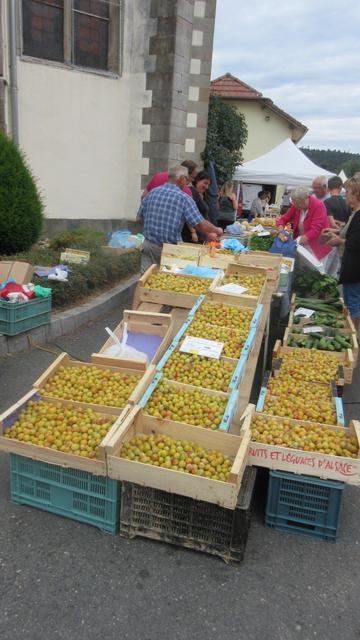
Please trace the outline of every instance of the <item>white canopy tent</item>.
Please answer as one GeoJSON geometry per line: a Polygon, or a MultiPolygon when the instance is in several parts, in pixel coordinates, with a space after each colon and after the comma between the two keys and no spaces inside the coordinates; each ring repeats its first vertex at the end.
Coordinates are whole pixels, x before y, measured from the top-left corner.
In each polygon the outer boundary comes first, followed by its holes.
{"type": "Polygon", "coordinates": [[[253,160],[246,162],[236,168],[233,176],[233,180],[238,182],[259,184],[299,186],[310,186],[313,179],[321,174],[328,178],[334,175],[313,163],[302,151],[300,151],[290,139],[287,139],[267,153],[253,160]]]}
{"type": "Polygon", "coordinates": [[[347,177],[344,171],[343,170],[342,168],[340,172],[338,175],[341,179],[343,182],[344,183],[346,182],[347,178],[347,177]]]}

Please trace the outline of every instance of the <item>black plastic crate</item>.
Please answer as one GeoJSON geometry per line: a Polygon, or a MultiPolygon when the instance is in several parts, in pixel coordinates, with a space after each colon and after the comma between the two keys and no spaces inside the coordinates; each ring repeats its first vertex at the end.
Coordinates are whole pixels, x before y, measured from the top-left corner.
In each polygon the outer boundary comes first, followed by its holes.
{"type": "Polygon", "coordinates": [[[141,536],[219,556],[226,562],[239,562],[243,561],[251,519],[251,506],[257,469],[247,466],[244,475],[236,508],[231,510],[213,504],[126,482],[122,483],[120,522],[120,536],[128,538],[141,536]]]}
{"type": "Polygon", "coordinates": [[[274,471],[270,471],[265,521],[267,525],[283,532],[302,534],[309,537],[335,541],[337,537],[344,483],[330,480],[322,480],[314,477],[274,471]]]}

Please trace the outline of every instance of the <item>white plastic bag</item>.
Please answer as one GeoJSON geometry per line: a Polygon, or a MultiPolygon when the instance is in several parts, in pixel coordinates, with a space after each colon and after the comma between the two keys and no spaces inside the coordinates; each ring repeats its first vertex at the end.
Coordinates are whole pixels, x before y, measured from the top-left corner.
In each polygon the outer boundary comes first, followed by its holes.
{"type": "Polygon", "coordinates": [[[109,347],[104,351],[104,355],[112,357],[127,359],[132,360],[138,360],[144,362],[148,365],[149,361],[147,354],[143,353],[128,345],[127,346],[128,332],[127,328],[127,324],[125,321],[124,325],[123,334],[121,342],[113,331],[109,327],[105,327],[105,329],[112,339],[114,344],[109,347]]]}

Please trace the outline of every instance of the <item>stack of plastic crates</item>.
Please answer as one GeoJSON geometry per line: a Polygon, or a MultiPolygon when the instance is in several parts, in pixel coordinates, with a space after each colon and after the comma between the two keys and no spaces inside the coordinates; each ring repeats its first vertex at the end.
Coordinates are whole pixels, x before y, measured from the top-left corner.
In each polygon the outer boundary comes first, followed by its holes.
{"type": "Polygon", "coordinates": [[[330,480],[321,480],[314,477],[274,471],[270,471],[265,521],[267,525],[280,531],[305,535],[314,538],[318,538],[333,541],[337,539],[340,511],[344,487],[344,483],[330,480]]]}
{"type": "Polygon", "coordinates": [[[142,536],[219,556],[227,562],[239,562],[243,560],[251,521],[251,506],[256,475],[256,469],[248,467],[245,471],[235,510],[226,509],[204,501],[200,501],[159,490],[140,486],[132,483],[123,482],[122,487],[120,520],[120,536],[128,538],[142,536]]]}
{"type": "Polygon", "coordinates": [[[30,506],[95,526],[107,533],[116,534],[119,528],[119,511],[120,483],[105,476],[97,476],[82,470],[62,467],[11,454],[10,459],[11,499],[15,503],[30,506]]]}

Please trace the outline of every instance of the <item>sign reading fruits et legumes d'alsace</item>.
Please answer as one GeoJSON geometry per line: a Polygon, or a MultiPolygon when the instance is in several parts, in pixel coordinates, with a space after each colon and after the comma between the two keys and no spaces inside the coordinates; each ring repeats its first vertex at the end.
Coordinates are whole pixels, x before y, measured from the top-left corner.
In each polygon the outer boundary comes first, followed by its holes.
{"type": "Polygon", "coordinates": [[[260,444],[255,442],[251,442],[248,451],[248,464],[259,466],[301,474],[337,480],[351,484],[360,485],[360,460],[321,454],[304,452],[297,450],[282,449],[260,444]]]}

